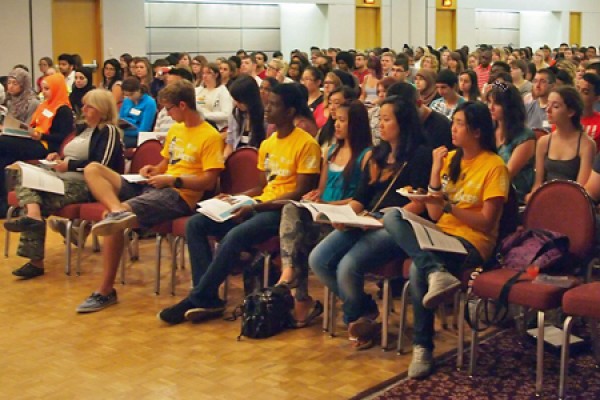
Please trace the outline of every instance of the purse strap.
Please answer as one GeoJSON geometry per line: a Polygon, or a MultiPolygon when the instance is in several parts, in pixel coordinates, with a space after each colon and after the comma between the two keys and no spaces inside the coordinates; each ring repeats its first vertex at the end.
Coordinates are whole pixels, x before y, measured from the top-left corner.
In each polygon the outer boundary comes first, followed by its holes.
{"type": "Polygon", "coordinates": [[[393,186],[407,164],[406,160],[396,173],[393,178],[384,192],[380,197],[377,202],[372,208],[370,212],[372,213],[376,211],[383,200],[387,195],[392,187],[393,186]]]}

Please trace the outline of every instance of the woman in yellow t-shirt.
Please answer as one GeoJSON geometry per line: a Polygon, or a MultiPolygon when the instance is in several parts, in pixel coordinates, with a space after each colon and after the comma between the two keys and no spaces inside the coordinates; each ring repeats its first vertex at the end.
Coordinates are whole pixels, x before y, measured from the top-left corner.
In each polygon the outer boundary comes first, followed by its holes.
{"type": "Polygon", "coordinates": [[[436,148],[433,152],[433,163],[429,185],[429,196],[424,199],[429,215],[442,231],[459,239],[467,250],[467,254],[421,250],[412,227],[397,211],[386,213],[384,220],[385,227],[396,242],[413,260],[410,270],[411,296],[413,300],[414,320],[413,358],[408,371],[409,378],[422,378],[430,374],[433,364],[434,308],[461,287],[461,281],[455,277],[462,269],[479,265],[491,255],[496,241],[499,221],[503,205],[508,193],[509,179],[507,168],[496,152],[494,129],[489,109],[481,102],[467,102],[458,106],[453,116],[452,141],[458,150],[450,151],[444,146],[436,148]]]}

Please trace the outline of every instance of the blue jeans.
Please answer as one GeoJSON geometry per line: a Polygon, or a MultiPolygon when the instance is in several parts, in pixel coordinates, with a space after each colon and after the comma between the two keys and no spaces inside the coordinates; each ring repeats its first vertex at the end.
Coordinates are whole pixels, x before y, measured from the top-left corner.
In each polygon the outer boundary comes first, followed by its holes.
{"type": "Polygon", "coordinates": [[[189,219],[186,225],[186,236],[192,269],[192,278],[194,286],[189,295],[189,300],[197,307],[207,307],[222,306],[223,302],[219,297],[218,293],[219,287],[229,274],[233,265],[238,261],[241,252],[261,243],[278,234],[280,221],[280,211],[268,211],[259,213],[239,224],[232,221],[227,221],[222,223],[216,222],[201,214],[196,215],[189,219]],[[208,240],[209,235],[221,238],[213,258],[212,250],[208,240]]]}
{"type": "Polygon", "coordinates": [[[371,230],[352,229],[345,231],[334,230],[314,248],[309,257],[309,265],[321,281],[343,301],[344,323],[350,323],[362,316],[377,311],[377,306],[374,300],[364,292],[364,275],[370,268],[380,265],[396,258],[405,256],[404,252],[397,246],[387,231],[383,229],[371,230]]]}
{"type": "Polygon", "coordinates": [[[394,240],[406,253],[413,261],[410,268],[410,292],[413,306],[414,322],[414,331],[413,344],[422,346],[430,349],[434,348],[433,340],[434,332],[434,311],[423,307],[422,300],[428,290],[428,277],[430,273],[445,270],[457,276],[462,269],[475,267],[481,265],[483,261],[477,249],[470,243],[464,239],[457,237],[463,244],[467,250],[467,255],[447,252],[439,252],[422,250],[418,243],[413,229],[409,222],[403,219],[399,211],[395,210],[387,213],[384,218],[384,226],[394,240]]]}

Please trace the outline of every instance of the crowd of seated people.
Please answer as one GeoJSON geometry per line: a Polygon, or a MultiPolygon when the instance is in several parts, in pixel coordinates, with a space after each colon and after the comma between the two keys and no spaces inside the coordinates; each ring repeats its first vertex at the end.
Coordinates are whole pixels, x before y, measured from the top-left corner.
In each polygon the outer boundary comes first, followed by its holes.
{"type": "MultiPolygon", "coordinates": [[[[499,216],[512,183],[523,206],[544,182],[555,179],[572,180],[585,187],[594,199],[600,198],[600,84],[600,62],[595,47],[573,48],[563,44],[558,49],[494,48],[484,45],[474,50],[405,46],[401,52],[379,48],[363,51],[311,48],[309,54],[294,49],[287,60],[282,53],[238,52],[227,59],[208,60],[204,56],[176,52],[151,64],[148,58],[125,55],[104,61],[96,90],[93,76],[77,55],[60,54],[56,67],[48,56],[38,60],[41,76],[34,87],[27,66],[17,65],[8,75],[4,102],[7,113],[31,128],[31,141],[0,135],[0,167],[4,169],[18,160],[53,160],[53,173],[65,182],[65,196],[25,188],[15,170],[16,194],[25,215],[7,220],[5,229],[22,233],[17,255],[29,260],[12,273],[24,280],[45,274],[44,253],[46,218],[67,204],[96,200],[106,207],[106,216],[92,227],[93,234],[103,237],[103,272],[96,289],[76,310],[81,313],[95,312],[117,303],[114,281],[124,245],[123,230],[148,227],[183,216],[191,216],[185,229],[194,286],[186,298],[158,313],[164,323],[200,322],[223,314],[226,305],[217,291],[243,253],[271,237],[280,237],[281,275],[278,284],[294,289],[296,327],[307,327],[324,311],[321,303],[308,295],[309,270],[343,302],[343,320],[357,350],[372,346],[379,311],[375,299],[365,291],[365,274],[370,268],[397,258],[411,257],[410,281],[415,320],[414,353],[408,376],[424,377],[432,372],[433,308],[461,285],[455,275],[459,269],[489,260],[497,238],[499,216]],[[254,197],[258,204],[237,209],[232,220],[217,222],[201,214],[193,215],[197,202],[214,189],[227,158],[244,146],[258,149],[259,182],[243,194],[254,197]],[[457,237],[467,248],[467,256],[420,250],[411,227],[396,211],[384,213],[386,207],[399,207],[434,220],[443,232],[457,237]],[[131,184],[120,176],[125,148],[137,148],[139,132],[163,132],[162,162],[141,168],[145,184],[131,184]],[[355,213],[363,213],[382,222],[378,228],[362,229],[337,224],[330,226],[315,224],[307,210],[288,201],[299,200],[350,206],[355,213]],[[430,196],[409,199],[396,192],[406,186],[425,190],[430,196]],[[215,252],[208,236],[220,238],[215,252]]],[[[0,212],[6,208],[5,174],[0,174],[0,212]]],[[[50,224],[58,232],[66,232],[63,224],[50,224]]]]}

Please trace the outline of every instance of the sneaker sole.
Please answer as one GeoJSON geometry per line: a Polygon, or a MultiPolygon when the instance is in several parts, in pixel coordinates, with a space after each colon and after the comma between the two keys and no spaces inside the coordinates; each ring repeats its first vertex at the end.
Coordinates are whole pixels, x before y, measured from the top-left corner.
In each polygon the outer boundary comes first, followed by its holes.
{"type": "Polygon", "coordinates": [[[215,318],[220,316],[224,313],[225,309],[224,307],[217,307],[215,308],[195,308],[188,310],[185,314],[185,319],[193,323],[200,322],[209,319],[215,318]]]}
{"type": "Polygon", "coordinates": [[[78,307],[76,310],[77,313],[82,314],[91,313],[99,311],[109,307],[118,303],[118,300],[115,299],[114,301],[106,303],[101,307],[93,308],[82,308],[78,307]]]}
{"type": "Polygon", "coordinates": [[[91,233],[97,236],[108,236],[123,231],[128,228],[133,228],[136,224],[136,216],[133,214],[122,219],[113,221],[101,221],[95,224],[91,229],[91,233]]]}
{"type": "Polygon", "coordinates": [[[456,291],[460,290],[462,284],[459,280],[444,290],[439,292],[434,295],[430,296],[424,296],[422,303],[425,308],[430,309],[434,309],[441,304],[446,300],[452,298],[456,291]]]}

